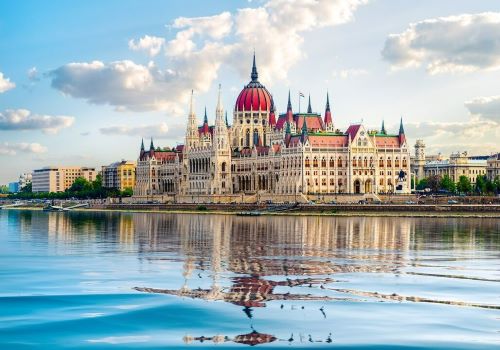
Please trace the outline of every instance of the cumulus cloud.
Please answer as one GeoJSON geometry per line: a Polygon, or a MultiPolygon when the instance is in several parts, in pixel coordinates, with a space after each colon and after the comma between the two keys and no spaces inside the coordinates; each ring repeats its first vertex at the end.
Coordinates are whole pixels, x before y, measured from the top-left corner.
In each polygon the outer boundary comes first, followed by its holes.
{"type": "Polygon", "coordinates": [[[394,69],[426,65],[427,71],[431,74],[462,72],[467,72],[479,70],[492,70],[500,68],[500,13],[488,12],[477,14],[468,14],[430,19],[411,24],[408,29],[399,34],[392,34],[387,38],[382,53],[383,58],[392,64],[394,69]]]}
{"type": "Polygon", "coordinates": [[[19,153],[31,153],[36,154],[45,153],[47,150],[47,148],[38,143],[14,143],[4,142],[0,144],[0,155],[15,155],[19,153]]]}
{"type": "Polygon", "coordinates": [[[244,76],[248,78],[252,51],[256,50],[261,81],[267,83],[275,79],[285,79],[291,67],[304,57],[302,46],[304,34],[318,28],[337,25],[351,21],[355,10],[369,0],[297,0],[292,3],[284,0],[269,0],[260,7],[239,9],[236,13],[224,12],[213,16],[190,18],[182,17],[175,19],[169,27],[175,31],[175,37],[164,41],[159,38],[146,36],[137,41],[132,40],[128,45],[134,50],[145,50],[150,54],[157,54],[162,46],[164,53],[165,62],[151,62],[146,65],[124,60],[107,63],[99,61],[69,63],[51,72],[52,86],[70,96],[84,99],[93,104],[109,104],[120,110],[142,111],[161,110],[177,115],[183,113],[187,104],[191,89],[200,92],[207,91],[217,77],[219,69],[223,64],[236,70],[244,76]]]}
{"type": "Polygon", "coordinates": [[[0,113],[0,130],[41,130],[45,133],[53,134],[58,133],[61,129],[69,127],[74,123],[74,117],[68,116],[55,116],[34,114],[30,111],[25,109],[8,109],[0,113]]]}
{"type": "Polygon", "coordinates": [[[122,135],[138,137],[163,137],[169,133],[169,129],[166,123],[159,123],[161,124],[151,125],[129,126],[122,125],[105,127],[99,129],[100,132],[105,135],[122,135]]]}
{"type": "Polygon", "coordinates": [[[9,90],[14,88],[16,86],[15,83],[11,82],[9,78],[4,77],[3,73],[1,71],[0,73],[0,93],[3,93],[9,90]]]}
{"type": "Polygon", "coordinates": [[[164,38],[146,35],[145,36],[136,41],[136,40],[131,39],[128,44],[130,49],[136,51],[146,51],[149,56],[153,57],[157,55],[161,50],[165,42],[164,38]]]}
{"type": "Polygon", "coordinates": [[[478,118],[490,120],[500,124],[500,96],[491,96],[487,97],[478,97],[466,102],[465,105],[471,114],[472,115],[478,118]]]}

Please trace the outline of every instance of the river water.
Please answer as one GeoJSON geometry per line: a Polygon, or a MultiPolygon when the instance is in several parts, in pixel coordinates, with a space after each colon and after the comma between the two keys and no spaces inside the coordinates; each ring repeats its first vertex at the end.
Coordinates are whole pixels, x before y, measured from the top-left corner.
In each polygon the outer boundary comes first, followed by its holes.
{"type": "Polygon", "coordinates": [[[238,217],[233,215],[80,212],[64,213],[5,210],[0,212],[0,349],[151,349],[217,347],[227,348],[266,347],[377,349],[498,349],[500,345],[500,220],[492,218],[401,218],[379,217],[238,217]]]}

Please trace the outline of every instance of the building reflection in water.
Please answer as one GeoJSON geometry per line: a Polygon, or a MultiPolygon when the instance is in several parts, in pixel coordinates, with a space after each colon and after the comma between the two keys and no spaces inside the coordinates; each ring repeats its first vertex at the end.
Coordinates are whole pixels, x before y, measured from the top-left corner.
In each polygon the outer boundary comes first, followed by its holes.
{"type": "MultiPolygon", "coordinates": [[[[140,260],[162,262],[174,261],[183,263],[182,284],[176,289],[164,289],[139,286],[135,289],[142,292],[159,293],[205,300],[219,300],[239,306],[250,319],[254,308],[263,308],[269,301],[346,300],[331,292],[336,288],[329,288],[337,279],[336,275],[342,273],[402,273],[403,268],[421,263],[419,251],[432,250],[434,243],[445,241],[450,249],[482,249],[498,245],[500,222],[494,219],[482,219],[478,230],[477,220],[374,217],[323,217],[305,216],[241,217],[226,215],[161,214],[151,213],[100,213],[86,212],[64,213],[41,213],[13,211],[8,214],[14,218],[23,235],[39,235],[38,239],[46,239],[56,244],[95,240],[119,243],[112,245],[113,249],[135,250],[140,260]]],[[[205,337],[185,337],[186,342],[200,341],[231,342],[254,345],[281,340],[272,335],[253,331],[234,337],[223,336],[205,337]]],[[[332,340],[329,336],[317,341],[328,342],[332,340]]]]}

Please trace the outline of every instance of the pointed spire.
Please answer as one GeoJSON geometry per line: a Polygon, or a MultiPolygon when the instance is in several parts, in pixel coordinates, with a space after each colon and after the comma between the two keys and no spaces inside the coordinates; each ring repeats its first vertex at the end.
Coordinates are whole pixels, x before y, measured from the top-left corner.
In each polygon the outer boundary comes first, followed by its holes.
{"type": "Polygon", "coordinates": [[[290,95],[290,91],[289,89],[288,98],[287,111],[291,111],[292,110],[291,99],[290,95]]]}
{"type": "Polygon", "coordinates": [[[204,116],[204,124],[208,124],[207,110],[205,105],[204,116]]]}
{"type": "Polygon", "coordinates": [[[151,138],[150,147],[150,151],[153,151],[154,149],[153,138],[151,138]]]}
{"type": "Polygon", "coordinates": [[[144,140],[142,137],[141,144],[141,152],[144,152],[145,149],[144,144],[144,140]]]}
{"type": "Polygon", "coordinates": [[[258,80],[258,74],[257,70],[256,65],[255,51],[254,50],[253,60],[253,64],[252,68],[251,77],[252,82],[257,82],[258,80]]]}
{"type": "Polygon", "coordinates": [[[330,126],[334,123],[333,122],[331,114],[329,99],[329,94],[327,91],[327,96],[325,110],[324,122],[325,126],[330,126]]]}
{"type": "Polygon", "coordinates": [[[384,134],[385,136],[386,132],[385,125],[385,121],[384,120],[382,121],[381,134],[384,134]]]}
{"type": "Polygon", "coordinates": [[[399,135],[403,135],[405,133],[404,131],[402,118],[401,116],[400,122],[399,135]]]}
{"type": "Polygon", "coordinates": [[[312,113],[311,101],[310,94],[309,95],[308,104],[307,113],[310,113],[308,114],[312,113]]]}
{"type": "Polygon", "coordinates": [[[217,108],[216,106],[217,111],[222,111],[223,109],[221,97],[221,84],[219,84],[218,99],[217,104],[217,108]]]}
{"type": "Polygon", "coordinates": [[[307,118],[304,115],[303,120],[303,122],[301,136],[301,142],[305,142],[304,141],[308,134],[307,126],[306,121],[307,118]]]}
{"type": "Polygon", "coordinates": [[[190,105],[190,110],[189,114],[190,116],[194,115],[194,99],[193,94],[194,96],[194,91],[192,90],[191,89],[190,105]]]}

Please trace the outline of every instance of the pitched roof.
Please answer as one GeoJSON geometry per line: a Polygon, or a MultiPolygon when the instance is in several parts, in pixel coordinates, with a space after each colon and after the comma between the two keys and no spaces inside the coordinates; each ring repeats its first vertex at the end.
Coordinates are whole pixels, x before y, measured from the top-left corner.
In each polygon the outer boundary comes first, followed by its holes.
{"type": "Polygon", "coordinates": [[[361,124],[353,124],[355,125],[350,125],[348,129],[347,128],[346,133],[348,136],[349,134],[352,140],[356,135],[361,127],[361,124]]]}

